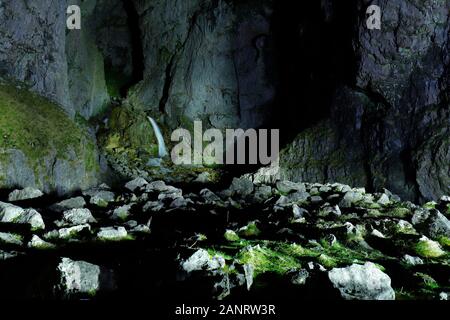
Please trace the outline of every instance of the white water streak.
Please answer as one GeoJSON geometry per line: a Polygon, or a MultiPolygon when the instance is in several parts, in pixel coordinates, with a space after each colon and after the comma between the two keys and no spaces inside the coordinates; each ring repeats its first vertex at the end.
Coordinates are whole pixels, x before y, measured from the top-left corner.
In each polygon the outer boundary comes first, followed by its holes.
{"type": "Polygon", "coordinates": [[[148,121],[149,120],[151,124],[155,135],[157,139],[158,145],[158,153],[160,158],[162,158],[168,155],[168,154],[164,140],[163,136],[160,129],[158,125],[154,119],[150,117],[148,117],[148,121]]]}

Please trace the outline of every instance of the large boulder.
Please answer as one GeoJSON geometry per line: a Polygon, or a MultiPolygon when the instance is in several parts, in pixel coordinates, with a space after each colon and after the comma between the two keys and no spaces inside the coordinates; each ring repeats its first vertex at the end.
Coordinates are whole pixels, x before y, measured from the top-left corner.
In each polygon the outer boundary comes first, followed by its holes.
{"type": "Polygon", "coordinates": [[[75,261],[68,258],[62,258],[57,268],[59,275],[59,282],[55,287],[57,292],[62,294],[64,297],[69,298],[72,296],[94,296],[101,291],[106,291],[113,290],[116,286],[113,273],[111,270],[104,269],[99,266],[83,261],[75,261]]]}
{"type": "Polygon", "coordinates": [[[0,145],[0,188],[29,187],[37,188],[47,193],[55,192],[62,194],[89,187],[97,182],[104,172],[101,167],[95,139],[88,134],[86,128],[74,122],[55,104],[24,89],[19,89],[15,86],[0,82],[0,145]]]}
{"type": "Polygon", "coordinates": [[[40,190],[33,188],[28,187],[21,190],[15,190],[11,192],[8,196],[8,201],[17,201],[33,199],[43,196],[43,194],[40,190]]]}
{"type": "Polygon", "coordinates": [[[33,209],[23,209],[17,206],[11,204],[0,202],[0,222],[6,223],[27,224],[33,229],[45,229],[45,224],[42,217],[40,213],[33,209]]]}
{"type": "Polygon", "coordinates": [[[336,268],[331,270],[328,275],[334,287],[340,291],[342,297],[347,300],[395,300],[395,293],[391,286],[391,278],[383,272],[372,263],[367,263],[364,265],[357,265],[355,264],[346,268],[336,268]]]}

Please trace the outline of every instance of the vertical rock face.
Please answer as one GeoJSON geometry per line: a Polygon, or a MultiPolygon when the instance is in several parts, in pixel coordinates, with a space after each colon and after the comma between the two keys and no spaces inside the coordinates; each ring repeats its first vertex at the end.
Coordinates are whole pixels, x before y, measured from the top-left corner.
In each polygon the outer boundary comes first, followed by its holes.
{"type": "MultiPolygon", "coordinates": [[[[281,163],[284,178],[321,181],[334,180],[363,185],[373,188],[387,187],[408,199],[422,199],[437,198],[448,192],[450,185],[450,169],[448,165],[450,159],[449,128],[450,119],[448,90],[449,86],[449,29],[448,2],[431,0],[423,1],[378,1],[382,11],[382,30],[370,30],[366,28],[366,18],[364,14],[371,1],[362,1],[355,5],[355,12],[359,13],[357,29],[353,39],[354,53],[357,58],[355,81],[337,89],[333,101],[330,120],[300,134],[282,154],[281,163]],[[305,152],[300,152],[292,146],[301,146],[305,152]],[[310,135],[315,131],[320,131],[320,135],[310,135]]],[[[325,6],[331,19],[335,13],[329,6],[325,6]]]]}
{"type": "Polygon", "coordinates": [[[103,171],[100,165],[98,152],[94,139],[87,134],[87,129],[76,124],[56,105],[43,98],[22,89],[20,90],[11,85],[6,85],[0,82],[0,145],[0,188],[29,187],[35,187],[47,192],[68,193],[95,185],[101,177],[103,171]]]}
{"type": "Polygon", "coordinates": [[[66,11],[67,7],[65,1],[55,1],[49,0],[28,2],[24,1],[5,0],[0,2],[0,20],[2,26],[0,32],[0,75],[10,77],[29,83],[33,90],[52,99],[62,105],[69,114],[74,113],[69,100],[68,91],[67,64],[65,53],[66,11]]]}
{"type": "Polygon", "coordinates": [[[275,92],[270,63],[270,1],[254,2],[207,1],[201,0],[191,1],[171,0],[169,1],[135,1],[137,10],[141,17],[141,24],[145,61],[145,71],[144,80],[135,89],[130,98],[133,103],[156,114],[161,113],[170,127],[175,127],[181,124],[189,125],[193,119],[199,119],[211,126],[221,128],[228,126],[256,127],[264,122],[268,106],[272,103],[275,92]]]}
{"type": "MultiPolygon", "coordinates": [[[[0,19],[2,26],[0,33],[0,75],[30,84],[32,90],[51,99],[61,105],[70,116],[78,114],[87,119],[98,114],[109,101],[105,72],[105,60],[109,68],[119,68],[123,71],[117,77],[130,77],[132,72],[130,35],[127,23],[127,16],[121,1],[84,1],[76,0],[71,2],[46,0],[31,3],[20,1],[7,0],[0,2],[0,19]],[[67,30],[66,24],[68,4],[81,6],[81,30],[67,30]]],[[[123,79],[113,79],[117,82],[123,79]]]]}
{"type": "Polygon", "coordinates": [[[74,111],[87,119],[99,113],[109,101],[105,78],[104,65],[104,60],[102,55],[96,44],[95,33],[96,35],[94,11],[98,2],[94,0],[82,3],[74,1],[74,4],[80,5],[81,12],[83,17],[81,30],[72,30],[67,33],[66,44],[66,51],[68,67],[69,88],[70,98],[74,111]]]}

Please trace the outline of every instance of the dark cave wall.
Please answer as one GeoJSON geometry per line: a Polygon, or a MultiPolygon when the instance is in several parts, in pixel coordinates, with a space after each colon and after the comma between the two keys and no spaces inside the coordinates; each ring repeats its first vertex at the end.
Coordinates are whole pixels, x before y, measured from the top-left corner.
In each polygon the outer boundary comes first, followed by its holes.
{"type": "MultiPolygon", "coordinates": [[[[449,101],[448,96],[449,55],[449,3],[445,1],[403,1],[378,1],[383,13],[382,30],[367,30],[365,10],[373,1],[361,1],[357,3],[357,29],[352,40],[356,66],[354,81],[347,81],[336,87],[329,118],[299,134],[292,144],[281,155],[282,177],[308,181],[340,181],[375,189],[386,187],[410,200],[434,199],[448,192],[450,187],[449,101]]],[[[331,19],[336,19],[331,5],[331,19]]]]}
{"type": "Polygon", "coordinates": [[[69,114],[74,114],[69,99],[67,68],[67,59],[65,54],[66,10],[67,6],[65,1],[15,1],[10,0],[0,2],[0,75],[13,78],[28,83],[33,90],[52,99],[62,105],[69,114]]]}
{"type": "Polygon", "coordinates": [[[161,118],[169,128],[175,128],[181,125],[190,128],[193,121],[199,119],[204,121],[205,125],[218,128],[235,127],[258,127],[265,123],[268,115],[268,109],[274,101],[275,91],[271,36],[271,16],[273,11],[271,1],[214,1],[196,0],[192,1],[176,0],[155,0],[153,1],[134,1],[140,17],[145,64],[144,80],[134,88],[129,96],[131,103],[161,118]]]}
{"type": "Polygon", "coordinates": [[[0,20],[2,24],[0,32],[0,76],[24,82],[35,92],[47,97],[61,105],[68,115],[73,117],[77,114],[88,119],[102,112],[110,100],[110,93],[107,87],[107,80],[114,75],[113,84],[124,82],[121,78],[130,79],[133,71],[131,55],[132,50],[131,35],[122,1],[89,0],[59,1],[48,0],[38,1],[19,1],[7,0],[0,2],[0,20]],[[82,26],[81,30],[66,30],[66,12],[68,5],[80,5],[82,26]],[[118,71],[113,74],[109,71],[118,71]]]}
{"type": "Polygon", "coordinates": [[[194,119],[203,119],[205,126],[226,128],[266,126],[280,128],[285,149],[281,155],[281,174],[287,179],[317,182],[337,181],[374,189],[386,187],[410,200],[432,199],[449,192],[450,181],[449,102],[449,2],[440,0],[320,1],[312,0],[294,4],[279,1],[185,0],[83,1],[83,30],[67,32],[65,25],[67,1],[28,2],[7,0],[0,2],[0,76],[26,82],[35,91],[59,103],[70,116],[78,114],[87,119],[103,112],[112,97],[125,96],[128,104],[157,118],[167,132],[179,126],[190,128],[194,119]],[[365,9],[372,3],[382,6],[382,30],[367,30],[365,9]]]}

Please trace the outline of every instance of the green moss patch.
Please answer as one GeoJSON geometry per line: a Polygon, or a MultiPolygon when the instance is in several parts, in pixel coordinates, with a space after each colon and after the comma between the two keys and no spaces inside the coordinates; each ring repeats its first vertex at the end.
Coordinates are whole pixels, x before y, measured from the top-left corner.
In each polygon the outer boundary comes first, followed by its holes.
{"type": "Polygon", "coordinates": [[[248,247],[241,251],[237,258],[240,264],[251,264],[254,268],[255,272],[255,276],[262,273],[271,272],[282,275],[292,270],[299,269],[301,266],[300,262],[296,258],[289,255],[281,251],[273,250],[267,247],[257,245],[252,247],[248,247]]]}
{"type": "MultiPolygon", "coordinates": [[[[76,154],[86,164],[86,172],[99,169],[96,159],[96,146],[84,129],[66,115],[61,108],[49,100],[31,92],[25,89],[20,89],[12,84],[0,83],[0,150],[20,150],[26,156],[29,166],[34,172],[36,178],[43,173],[50,159],[64,159],[69,160],[76,154]]],[[[7,152],[2,155],[0,161],[7,164],[10,160],[7,152]]],[[[43,180],[48,182],[49,178],[44,176],[43,180]]],[[[78,157],[75,161],[81,161],[78,157]]]]}
{"type": "Polygon", "coordinates": [[[0,148],[20,149],[28,156],[33,159],[39,159],[43,154],[47,154],[54,150],[63,156],[68,146],[75,146],[79,145],[84,136],[80,129],[74,122],[70,120],[62,110],[54,104],[46,99],[25,90],[20,90],[13,86],[0,83],[0,148]]]}

